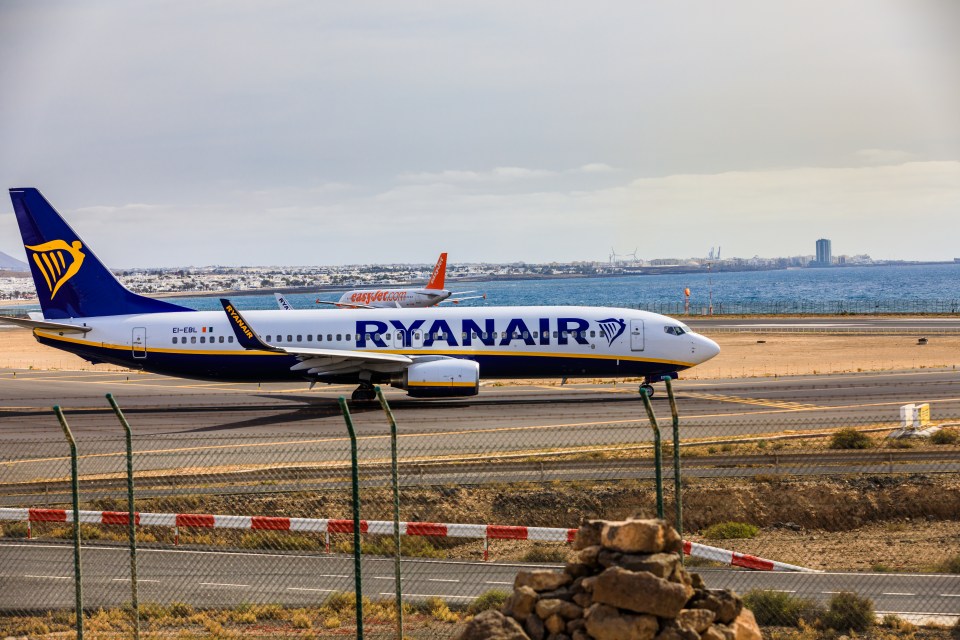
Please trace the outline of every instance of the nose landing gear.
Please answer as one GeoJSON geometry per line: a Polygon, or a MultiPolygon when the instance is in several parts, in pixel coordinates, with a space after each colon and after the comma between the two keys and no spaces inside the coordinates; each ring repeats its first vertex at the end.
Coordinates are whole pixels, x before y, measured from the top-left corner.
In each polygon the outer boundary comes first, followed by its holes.
{"type": "Polygon", "coordinates": [[[640,393],[646,393],[647,397],[651,398],[655,395],[655,390],[653,386],[646,382],[641,384],[639,388],[640,393]]]}

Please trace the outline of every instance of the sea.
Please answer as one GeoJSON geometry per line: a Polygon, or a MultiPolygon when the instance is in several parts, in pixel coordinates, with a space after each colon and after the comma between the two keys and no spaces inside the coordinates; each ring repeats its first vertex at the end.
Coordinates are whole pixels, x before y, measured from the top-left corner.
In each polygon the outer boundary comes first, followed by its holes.
{"type": "MultiPolygon", "coordinates": [[[[466,295],[486,294],[486,299],[464,301],[461,306],[577,305],[637,308],[664,313],[682,313],[687,303],[685,290],[689,288],[689,312],[698,314],[771,314],[787,313],[816,314],[875,313],[960,313],[960,263],[948,264],[835,268],[604,277],[476,281],[446,284],[454,292],[475,292],[466,295]]],[[[337,301],[342,292],[284,294],[289,302],[297,309],[329,308],[315,303],[317,299],[337,301]]],[[[232,296],[239,309],[277,309],[273,293],[232,296]]],[[[217,297],[184,296],[166,299],[199,310],[220,309],[217,297]]]]}

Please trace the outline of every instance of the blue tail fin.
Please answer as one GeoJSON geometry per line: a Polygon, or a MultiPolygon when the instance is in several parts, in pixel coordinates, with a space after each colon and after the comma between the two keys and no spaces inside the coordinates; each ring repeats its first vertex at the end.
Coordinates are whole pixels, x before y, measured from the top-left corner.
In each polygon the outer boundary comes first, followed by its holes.
{"type": "Polygon", "coordinates": [[[44,317],[48,319],[57,319],[181,311],[191,311],[187,308],[138,295],[125,288],[99,260],[36,188],[10,189],[11,197],[44,317]]]}

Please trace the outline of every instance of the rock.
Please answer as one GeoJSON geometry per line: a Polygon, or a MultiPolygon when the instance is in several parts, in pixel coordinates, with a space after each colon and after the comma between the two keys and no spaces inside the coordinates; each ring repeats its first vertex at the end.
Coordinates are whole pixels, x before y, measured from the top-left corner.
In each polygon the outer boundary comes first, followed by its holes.
{"type": "Polygon", "coordinates": [[[728,589],[718,590],[705,590],[701,589],[697,591],[686,607],[690,609],[708,609],[714,612],[716,621],[723,624],[729,624],[738,616],[743,608],[742,600],[738,596],[728,589]]]}
{"type": "Polygon", "coordinates": [[[595,604],[585,612],[586,624],[586,629],[590,636],[596,640],[651,640],[656,636],[658,629],[658,622],[654,616],[646,615],[637,615],[618,611],[613,607],[601,604],[595,604]]]}
{"type": "Polygon", "coordinates": [[[565,633],[560,633],[556,634],[549,634],[546,640],[570,640],[570,636],[565,633]]]}
{"type": "Polygon", "coordinates": [[[583,608],[580,606],[571,602],[567,602],[563,601],[557,613],[566,620],[571,620],[581,618],[583,614],[583,608]]]}
{"type": "Polygon", "coordinates": [[[578,630],[573,632],[572,636],[572,640],[592,640],[590,636],[583,630],[578,630]]]}
{"type": "Polygon", "coordinates": [[[694,593],[693,589],[685,585],[669,582],[646,572],[633,572],[617,567],[610,567],[596,577],[593,589],[593,601],[640,613],[647,613],[664,618],[674,618],[680,611],[694,593]]]}
{"type": "Polygon", "coordinates": [[[753,613],[747,609],[742,609],[739,614],[730,626],[734,634],[735,640],[762,640],[762,635],[753,613]]]}
{"type": "Polygon", "coordinates": [[[593,546],[586,547],[579,551],[578,556],[578,562],[588,566],[596,566],[598,563],[598,558],[603,548],[599,545],[591,545],[593,546]]]}
{"type": "Polygon", "coordinates": [[[583,629],[585,626],[586,622],[583,617],[578,617],[567,621],[566,626],[566,632],[569,634],[574,635],[576,631],[583,629]]]}
{"type": "Polygon", "coordinates": [[[544,625],[551,634],[558,634],[564,632],[566,628],[566,623],[559,615],[555,614],[549,617],[544,621],[544,625]]]}
{"type": "Polygon", "coordinates": [[[603,547],[627,553],[642,553],[677,552],[682,549],[682,542],[676,531],[663,520],[639,520],[630,519],[620,522],[609,522],[605,524],[601,532],[600,542],[603,547]]]}
{"type": "Polygon", "coordinates": [[[600,537],[605,521],[601,520],[590,520],[579,528],[572,546],[574,550],[580,550],[587,547],[600,544],[600,537]]]}
{"type": "Polygon", "coordinates": [[[503,605],[502,612],[520,621],[524,620],[533,612],[537,599],[537,594],[533,589],[527,586],[521,586],[516,589],[508,600],[503,605]]]}
{"type": "Polygon", "coordinates": [[[631,571],[647,571],[660,578],[668,579],[680,564],[678,555],[665,553],[645,554],[629,554],[605,549],[599,553],[598,561],[603,567],[618,566],[631,571]]]}
{"type": "Polygon", "coordinates": [[[523,586],[527,586],[538,592],[555,590],[571,582],[572,578],[567,574],[550,570],[534,570],[532,571],[522,571],[517,574],[514,584],[515,589],[523,586]]]}
{"type": "Polygon", "coordinates": [[[573,592],[570,587],[562,587],[562,588],[550,591],[546,591],[539,594],[539,599],[557,599],[567,601],[572,601],[573,592]]]}
{"type": "Polygon", "coordinates": [[[664,625],[656,636],[654,640],[700,640],[700,635],[688,627],[679,626],[675,621],[670,621],[664,625]]]}
{"type": "Polygon", "coordinates": [[[565,572],[575,579],[581,577],[587,576],[591,571],[591,567],[587,565],[577,562],[570,562],[565,565],[565,572]]]}
{"type": "Polygon", "coordinates": [[[516,621],[494,610],[488,610],[479,614],[472,619],[458,638],[458,640],[531,640],[516,621]]]}
{"type": "Polygon", "coordinates": [[[536,603],[535,610],[537,615],[544,620],[558,613],[564,601],[557,599],[541,599],[536,603]]]}
{"type": "Polygon", "coordinates": [[[699,573],[689,572],[688,575],[691,581],[691,586],[695,589],[706,589],[705,583],[699,573]]]}
{"type": "Polygon", "coordinates": [[[596,580],[596,576],[591,576],[586,578],[585,578],[580,582],[580,586],[582,590],[588,593],[592,593],[596,580]]]}
{"type": "Polygon", "coordinates": [[[537,614],[530,614],[526,619],[524,623],[524,629],[531,640],[543,640],[546,632],[542,619],[537,614]]]}
{"type": "Polygon", "coordinates": [[[583,593],[578,593],[573,596],[573,600],[576,604],[585,609],[592,605],[593,603],[592,595],[590,593],[582,592],[583,593]]]}
{"type": "Polygon", "coordinates": [[[701,635],[701,640],[735,640],[734,632],[729,628],[724,625],[719,625],[715,624],[704,631],[701,635]]]}
{"type": "Polygon", "coordinates": [[[679,612],[676,618],[677,623],[681,626],[690,628],[699,634],[709,628],[715,619],[715,615],[713,611],[706,609],[684,609],[679,612]]]}

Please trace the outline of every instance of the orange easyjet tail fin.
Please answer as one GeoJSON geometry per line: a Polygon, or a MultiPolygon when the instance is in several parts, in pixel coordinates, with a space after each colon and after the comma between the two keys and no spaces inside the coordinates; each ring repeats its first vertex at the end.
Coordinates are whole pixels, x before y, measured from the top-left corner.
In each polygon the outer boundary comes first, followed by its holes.
{"type": "Polygon", "coordinates": [[[440,254],[440,256],[435,266],[429,281],[425,288],[435,290],[440,290],[444,289],[447,256],[446,252],[440,254]]]}

